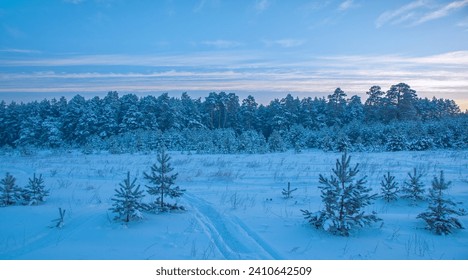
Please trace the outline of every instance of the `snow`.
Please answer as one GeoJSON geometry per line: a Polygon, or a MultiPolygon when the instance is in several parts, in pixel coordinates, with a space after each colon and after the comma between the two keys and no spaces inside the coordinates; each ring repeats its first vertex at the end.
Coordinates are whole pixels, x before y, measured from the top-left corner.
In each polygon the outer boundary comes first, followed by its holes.
{"type": "MultiPolygon", "coordinates": [[[[465,228],[447,236],[438,236],[424,229],[424,222],[415,216],[427,209],[427,201],[411,206],[411,202],[403,199],[388,204],[379,198],[368,210],[375,210],[384,221],[355,232],[349,237],[334,236],[311,227],[303,217],[300,209],[320,210],[322,206],[318,184],[318,174],[329,175],[340,154],[311,150],[297,154],[292,152],[256,155],[204,155],[170,152],[172,165],[179,174],[176,184],[187,191],[185,195],[177,200],[178,204],[185,206],[188,211],[157,214],[144,213],[144,220],[122,224],[113,220],[114,214],[109,210],[116,189],[129,170],[131,178],[136,177],[143,190],[148,183],[142,176],[156,160],[156,154],[130,154],[118,155],[106,154],[84,155],[78,152],[43,151],[31,156],[0,155],[0,177],[8,172],[17,178],[17,185],[24,187],[33,173],[42,174],[46,188],[51,191],[45,203],[35,206],[9,206],[0,208],[0,259],[42,259],[49,260],[72,259],[140,260],[151,259],[314,259],[337,260],[364,259],[445,259],[468,259],[468,232],[465,228]],[[55,228],[52,220],[59,218],[58,207],[66,210],[63,228],[55,228]],[[296,190],[290,199],[285,199],[281,193],[289,181],[296,190]]],[[[468,209],[468,151],[425,151],[414,152],[351,153],[351,164],[360,163],[360,176],[368,175],[367,186],[372,187],[374,192],[380,192],[380,181],[389,170],[401,187],[414,167],[424,173],[423,180],[427,192],[434,175],[443,170],[447,180],[453,181],[447,194],[468,209]]],[[[459,217],[464,225],[468,227],[468,217],[459,217]]],[[[152,199],[146,194],[146,201],[152,199]]]]}

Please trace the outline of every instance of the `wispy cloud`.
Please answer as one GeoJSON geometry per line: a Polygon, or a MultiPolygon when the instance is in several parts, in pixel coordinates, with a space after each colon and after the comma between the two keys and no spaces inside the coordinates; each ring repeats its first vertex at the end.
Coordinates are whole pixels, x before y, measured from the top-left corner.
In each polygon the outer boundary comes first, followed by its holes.
{"type": "Polygon", "coordinates": [[[435,5],[434,3],[427,0],[417,0],[403,6],[395,10],[386,11],[378,17],[375,23],[377,28],[379,28],[387,24],[393,25],[406,23],[409,26],[415,26],[434,20],[448,16],[468,5],[468,0],[463,0],[453,1],[444,5],[435,5]]]}
{"type": "Polygon", "coordinates": [[[409,15],[414,15],[414,11],[422,7],[427,7],[427,0],[417,0],[403,6],[395,10],[387,11],[381,14],[377,19],[375,24],[377,28],[379,28],[386,24],[393,24],[402,22],[402,18],[406,20],[410,18],[409,15]]]}
{"type": "Polygon", "coordinates": [[[242,45],[242,43],[236,41],[222,40],[216,40],[212,41],[203,41],[202,44],[205,45],[217,48],[223,48],[221,49],[228,48],[233,48],[238,47],[242,45]]]}
{"type": "Polygon", "coordinates": [[[466,17],[466,18],[457,23],[457,26],[464,29],[466,31],[468,31],[468,17],[466,17]]]}
{"type": "Polygon", "coordinates": [[[464,7],[468,5],[468,0],[464,0],[460,1],[454,1],[436,10],[431,12],[424,15],[418,20],[414,23],[417,24],[421,24],[425,22],[433,20],[447,16],[451,13],[464,7]]]}
{"type": "MultiPolygon", "coordinates": [[[[409,67],[426,67],[437,65],[437,67],[461,67],[468,70],[468,50],[463,51],[449,52],[435,55],[425,56],[377,55],[334,56],[310,57],[306,55],[296,58],[277,56],[272,58],[271,54],[247,51],[243,52],[235,51],[202,52],[189,54],[159,55],[101,55],[73,56],[56,58],[16,59],[0,59],[0,66],[5,67],[63,67],[88,66],[123,66],[183,67],[206,67],[211,68],[215,67],[234,68],[269,67],[288,69],[290,67],[311,67],[315,65],[320,66],[324,65],[340,67],[371,65],[378,68],[394,66],[398,68],[402,66],[409,67]]],[[[286,46],[297,45],[299,40],[286,40],[268,41],[277,44],[282,43],[286,46]]]]}
{"type": "Polygon", "coordinates": [[[286,38],[285,39],[273,40],[263,40],[263,43],[267,46],[269,47],[274,46],[278,46],[284,48],[290,48],[300,46],[304,44],[305,42],[305,40],[286,38]]]}
{"type": "Polygon", "coordinates": [[[102,56],[80,56],[56,59],[47,59],[8,61],[0,61],[3,68],[10,67],[8,71],[0,72],[0,100],[6,93],[37,92],[89,92],[104,93],[110,90],[133,92],[175,91],[173,92],[197,91],[270,92],[269,98],[284,96],[288,92],[316,96],[324,96],[340,86],[349,94],[363,94],[373,85],[379,85],[386,89],[397,82],[405,82],[411,85],[421,97],[430,97],[434,96],[454,99],[458,102],[466,101],[466,88],[468,88],[468,50],[427,56],[414,57],[397,55],[371,56],[367,55],[316,57],[311,56],[291,57],[272,56],[261,52],[246,52],[242,53],[225,51],[214,53],[184,54],[168,56],[130,56],[126,55],[102,56]],[[86,69],[97,69],[86,73],[79,71],[81,65],[87,65],[86,69]],[[121,66],[131,66],[132,72],[123,71],[121,66]],[[33,66],[34,72],[24,72],[28,66],[33,66]],[[25,66],[15,70],[15,66],[25,66]]]}
{"type": "Polygon", "coordinates": [[[25,33],[20,29],[17,27],[4,24],[3,27],[3,28],[8,35],[14,38],[21,38],[25,37],[25,33]]]}
{"type": "Polygon", "coordinates": [[[255,10],[259,13],[263,12],[263,11],[267,10],[270,5],[270,0],[256,0],[256,2],[254,6],[255,10]]]}
{"type": "Polygon", "coordinates": [[[449,52],[435,55],[414,57],[397,55],[363,56],[338,56],[322,57],[322,59],[339,63],[342,67],[349,65],[372,65],[376,66],[381,65],[380,68],[386,65],[391,67],[391,66],[411,68],[419,67],[427,67],[430,69],[436,65],[439,67],[447,66],[448,67],[460,67],[468,71],[468,51],[457,51],[455,52],[449,52]]]}
{"type": "Polygon", "coordinates": [[[345,11],[357,5],[354,2],[354,0],[346,0],[344,1],[338,6],[338,10],[341,11],[345,11]]]}
{"type": "Polygon", "coordinates": [[[84,2],[86,0],[63,0],[64,2],[74,4],[79,4],[84,2]]]}
{"type": "Polygon", "coordinates": [[[41,52],[37,50],[23,49],[5,48],[7,49],[0,49],[0,52],[7,53],[11,53],[28,54],[36,54],[41,53],[41,52]]]}
{"type": "Polygon", "coordinates": [[[202,11],[202,10],[204,7],[206,3],[206,0],[200,0],[193,10],[193,12],[197,13],[201,11],[202,11]]]}

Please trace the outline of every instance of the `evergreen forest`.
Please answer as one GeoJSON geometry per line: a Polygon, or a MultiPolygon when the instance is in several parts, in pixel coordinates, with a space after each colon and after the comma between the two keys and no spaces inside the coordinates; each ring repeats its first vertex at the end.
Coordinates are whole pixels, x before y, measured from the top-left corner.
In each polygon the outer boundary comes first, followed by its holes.
{"type": "Polygon", "coordinates": [[[184,92],[179,99],[166,93],[156,96],[139,97],[134,94],[119,95],[116,91],[108,92],[106,96],[86,99],[79,94],[69,100],[65,98],[37,101],[26,103],[0,102],[0,146],[2,150],[17,149],[26,154],[38,149],[80,149],[86,153],[105,151],[113,153],[127,153],[151,151],[163,146],[170,150],[191,151],[202,153],[255,153],[278,152],[294,149],[297,153],[304,149],[320,149],[326,151],[384,151],[450,149],[464,149],[468,147],[468,115],[452,100],[434,97],[430,99],[418,97],[415,90],[405,83],[399,83],[384,91],[378,86],[372,86],[366,93],[366,100],[362,101],[358,95],[348,96],[340,87],[326,97],[308,97],[301,99],[288,94],[283,98],[271,100],[267,105],[258,104],[252,95],[242,100],[235,93],[211,92],[204,98],[192,98],[184,92]]]}

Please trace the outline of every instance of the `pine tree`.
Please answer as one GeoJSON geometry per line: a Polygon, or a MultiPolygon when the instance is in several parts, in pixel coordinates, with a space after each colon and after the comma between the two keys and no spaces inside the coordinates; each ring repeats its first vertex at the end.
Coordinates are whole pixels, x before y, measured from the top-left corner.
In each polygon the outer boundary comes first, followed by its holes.
{"type": "Polygon", "coordinates": [[[21,190],[16,184],[16,178],[10,174],[6,172],[5,178],[0,181],[0,206],[4,206],[13,205],[17,203],[21,200],[21,190]]]}
{"type": "Polygon", "coordinates": [[[290,184],[290,182],[288,182],[288,187],[287,189],[283,189],[282,192],[283,196],[288,199],[292,197],[292,193],[297,190],[297,188],[291,189],[290,184]]]}
{"type": "Polygon", "coordinates": [[[283,139],[280,133],[276,130],[274,130],[268,139],[268,147],[271,153],[272,152],[283,152],[287,150],[283,139]]]}
{"type": "Polygon", "coordinates": [[[463,229],[463,226],[459,220],[452,216],[456,215],[458,216],[465,215],[465,211],[462,209],[455,209],[456,203],[444,196],[444,191],[448,189],[451,184],[451,181],[446,182],[444,178],[444,174],[441,170],[439,178],[435,176],[432,182],[432,188],[429,192],[429,205],[427,211],[418,215],[417,218],[422,219],[426,222],[427,228],[439,235],[451,234],[453,229],[463,229]]]}
{"type": "Polygon", "coordinates": [[[334,234],[344,236],[349,236],[350,231],[358,227],[363,227],[380,220],[377,216],[375,212],[368,214],[363,211],[364,207],[371,205],[376,196],[370,194],[371,189],[365,186],[365,177],[355,181],[355,178],[359,172],[357,163],[353,169],[350,165],[351,157],[344,153],[341,160],[337,159],[335,168],[331,170],[334,172],[329,178],[325,178],[321,173],[319,179],[322,200],[325,205],[325,209],[314,213],[307,210],[301,210],[308,221],[317,228],[324,229],[334,234]]]}
{"type": "Polygon", "coordinates": [[[144,196],[144,191],[140,189],[140,185],[136,185],[136,178],[132,180],[130,178],[130,172],[128,172],[126,178],[123,182],[119,184],[120,188],[114,190],[116,191],[115,198],[110,199],[114,201],[113,206],[110,210],[118,215],[113,219],[122,221],[127,223],[133,220],[141,219],[141,210],[143,210],[143,206],[140,201],[144,196]]]}
{"type": "Polygon", "coordinates": [[[182,196],[185,190],[179,188],[179,186],[174,187],[175,181],[177,179],[178,173],[172,173],[173,169],[170,163],[171,158],[163,149],[157,154],[157,159],[158,163],[153,164],[151,167],[151,173],[149,174],[145,172],[144,174],[145,178],[153,185],[151,186],[147,186],[148,190],[146,191],[151,195],[157,196],[156,200],[154,204],[149,206],[152,209],[157,209],[161,212],[178,209],[182,210],[185,209],[181,206],[177,206],[177,204],[171,204],[164,202],[164,198],[168,196],[171,198],[176,198],[182,196]]]}
{"type": "Polygon", "coordinates": [[[27,186],[25,188],[22,193],[23,198],[25,202],[26,203],[30,205],[37,205],[45,201],[45,197],[49,195],[49,190],[46,190],[44,185],[44,181],[41,173],[38,178],[34,173],[33,178],[29,178],[29,182],[27,186]]]}
{"type": "Polygon", "coordinates": [[[418,172],[416,168],[414,168],[412,173],[408,172],[408,174],[409,180],[404,182],[404,186],[402,190],[403,194],[403,198],[412,200],[415,204],[415,202],[424,200],[424,194],[425,192],[424,185],[421,181],[423,174],[418,172]]]}
{"type": "Polygon", "coordinates": [[[384,177],[380,184],[381,184],[381,186],[382,196],[385,201],[390,202],[396,200],[397,200],[399,191],[398,184],[395,180],[395,176],[392,176],[389,171],[387,174],[384,174],[384,177]]]}
{"type": "Polygon", "coordinates": [[[405,137],[401,135],[391,135],[387,140],[386,146],[386,150],[389,151],[399,151],[406,150],[407,148],[407,143],[405,137]]]}

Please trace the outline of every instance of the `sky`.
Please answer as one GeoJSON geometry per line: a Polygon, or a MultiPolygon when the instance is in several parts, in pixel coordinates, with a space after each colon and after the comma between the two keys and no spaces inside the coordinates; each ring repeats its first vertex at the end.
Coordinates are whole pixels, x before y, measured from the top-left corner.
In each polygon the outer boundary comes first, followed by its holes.
{"type": "Polygon", "coordinates": [[[79,94],[86,97],[105,96],[108,91],[118,91],[121,95],[131,93],[142,96],[167,92],[176,97],[187,91],[194,98],[207,96],[209,92],[233,92],[244,98],[251,93],[261,104],[291,94],[300,98],[308,96],[326,96],[339,87],[350,96],[357,94],[365,100],[365,94],[372,85],[379,85],[385,91],[392,85],[403,82],[415,89],[419,97],[454,99],[463,110],[468,108],[468,0],[293,0],[131,0],[0,0],[0,99],[10,102],[48,99],[79,94]]]}

